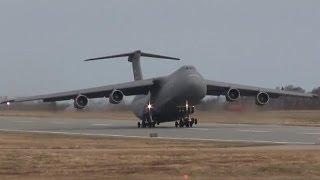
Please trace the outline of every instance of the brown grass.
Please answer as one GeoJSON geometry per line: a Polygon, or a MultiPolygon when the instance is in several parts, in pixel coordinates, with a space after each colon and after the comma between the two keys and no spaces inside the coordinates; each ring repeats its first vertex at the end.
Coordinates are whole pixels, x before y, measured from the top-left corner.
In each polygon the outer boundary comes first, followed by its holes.
{"type": "Polygon", "coordinates": [[[255,144],[247,143],[226,143],[183,141],[174,141],[154,139],[131,139],[73,136],[6,133],[0,133],[0,179],[115,179],[182,179],[183,175],[187,175],[192,179],[273,179],[312,179],[320,178],[320,148],[314,146],[309,148],[303,147],[282,146],[278,147],[269,146],[265,147],[251,147],[255,144]]]}

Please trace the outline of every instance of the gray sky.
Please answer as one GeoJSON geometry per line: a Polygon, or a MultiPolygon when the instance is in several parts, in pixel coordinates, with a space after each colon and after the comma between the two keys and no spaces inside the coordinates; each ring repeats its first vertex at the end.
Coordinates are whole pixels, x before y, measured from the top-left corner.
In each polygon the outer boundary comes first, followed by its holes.
{"type": "Polygon", "coordinates": [[[31,95],[104,85],[133,80],[131,66],[125,59],[117,59],[101,62],[82,62],[83,59],[116,53],[121,53],[138,49],[148,52],[180,57],[184,61],[177,62],[173,61],[145,59],[142,63],[144,76],[149,77],[168,74],[184,64],[193,64],[208,79],[274,88],[274,87],[289,84],[299,85],[309,90],[316,86],[320,86],[319,62],[320,52],[320,1],[316,0],[222,0],[218,1],[210,0],[159,0],[155,1],[145,0],[128,1],[122,0],[27,0],[0,0],[0,95],[18,96],[31,95]]]}

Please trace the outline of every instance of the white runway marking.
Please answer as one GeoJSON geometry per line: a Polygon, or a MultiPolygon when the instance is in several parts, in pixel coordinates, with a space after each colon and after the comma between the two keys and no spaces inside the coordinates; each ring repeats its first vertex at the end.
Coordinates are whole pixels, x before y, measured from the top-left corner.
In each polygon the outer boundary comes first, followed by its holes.
{"type": "Polygon", "coordinates": [[[34,121],[23,120],[21,121],[13,121],[16,123],[32,123],[34,121]]]}
{"type": "Polygon", "coordinates": [[[112,124],[91,124],[91,126],[110,126],[112,124]]]}
{"type": "Polygon", "coordinates": [[[200,130],[207,131],[211,129],[203,128],[189,128],[192,130],[200,130]]]}
{"type": "Polygon", "coordinates": [[[272,131],[266,130],[239,130],[237,131],[243,132],[247,132],[260,133],[267,133],[272,131]]]}
{"type": "MultiPolygon", "coordinates": [[[[297,142],[293,142],[295,141],[290,142],[286,141],[269,141],[249,140],[242,140],[236,139],[238,140],[224,139],[212,139],[192,138],[183,138],[165,137],[154,137],[153,139],[175,140],[186,140],[203,141],[222,142],[239,142],[258,143],[263,143],[280,144],[284,144],[303,145],[314,145],[317,143],[297,142]]],[[[93,136],[112,137],[134,138],[149,139],[151,139],[151,138],[152,137],[144,136],[130,136],[124,135],[104,134],[100,134],[80,133],[76,133],[66,132],[60,131],[62,132],[50,131],[40,131],[14,130],[4,129],[0,129],[0,131],[7,132],[18,132],[29,133],[52,134],[71,135],[93,136]]]]}

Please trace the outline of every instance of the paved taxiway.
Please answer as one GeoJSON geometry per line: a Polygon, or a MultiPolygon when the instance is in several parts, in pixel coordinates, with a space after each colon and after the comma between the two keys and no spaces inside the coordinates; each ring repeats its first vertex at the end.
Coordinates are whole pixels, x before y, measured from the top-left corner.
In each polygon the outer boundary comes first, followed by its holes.
{"type": "Polygon", "coordinates": [[[107,136],[122,137],[132,137],[145,138],[149,137],[151,133],[157,133],[158,138],[179,139],[184,139],[220,141],[234,141],[257,142],[273,143],[296,144],[320,144],[320,127],[289,126],[269,125],[226,124],[200,123],[196,128],[174,128],[174,122],[162,124],[158,127],[150,129],[137,129],[135,121],[117,120],[83,119],[59,118],[43,118],[21,117],[0,117],[0,130],[3,131],[28,132],[47,133],[70,134],[107,136]]]}

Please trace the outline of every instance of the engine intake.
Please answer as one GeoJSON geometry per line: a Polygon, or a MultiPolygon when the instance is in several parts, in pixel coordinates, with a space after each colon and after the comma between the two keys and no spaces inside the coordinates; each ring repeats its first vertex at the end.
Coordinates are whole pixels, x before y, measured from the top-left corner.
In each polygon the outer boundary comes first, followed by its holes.
{"type": "Polygon", "coordinates": [[[256,104],[262,106],[268,104],[270,99],[269,94],[264,92],[259,92],[256,97],[256,104]]]}
{"type": "Polygon", "coordinates": [[[112,104],[119,104],[123,99],[124,95],[122,91],[116,89],[112,91],[109,97],[109,102],[112,104]]]}
{"type": "Polygon", "coordinates": [[[88,101],[89,101],[87,97],[84,95],[78,95],[74,100],[74,107],[78,109],[82,109],[84,108],[88,105],[88,101]]]}
{"type": "Polygon", "coordinates": [[[226,93],[226,100],[229,102],[233,102],[239,99],[240,97],[240,91],[238,89],[230,88],[226,93]]]}

